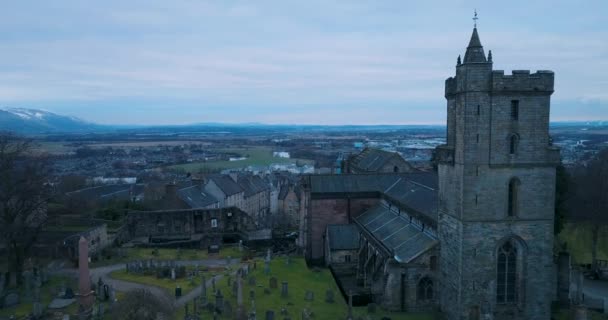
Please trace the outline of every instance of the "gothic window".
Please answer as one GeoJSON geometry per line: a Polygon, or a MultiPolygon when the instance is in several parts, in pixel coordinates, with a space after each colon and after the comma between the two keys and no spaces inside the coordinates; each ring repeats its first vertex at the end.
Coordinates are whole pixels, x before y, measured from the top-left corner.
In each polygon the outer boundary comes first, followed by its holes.
{"type": "Polygon", "coordinates": [[[349,255],[345,255],[344,258],[344,262],[346,263],[350,263],[351,261],[351,256],[349,255]]]}
{"type": "Polygon", "coordinates": [[[417,288],[417,300],[422,301],[432,300],[433,298],[433,283],[431,279],[427,277],[423,277],[419,282],[417,288]]]}
{"type": "Polygon", "coordinates": [[[511,114],[511,120],[517,121],[519,117],[519,100],[512,100],[511,103],[511,111],[510,116],[511,114]]]}
{"type": "Polygon", "coordinates": [[[394,173],[398,173],[399,171],[399,170],[398,166],[394,166],[393,171],[394,173]]]}
{"type": "Polygon", "coordinates": [[[518,207],[517,205],[518,201],[518,196],[519,180],[515,178],[514,178],[510,180],[508,187],[508,208],[507,212],[508,216],[516,216],[518,207]]]}
{"type": "Polygon", "coordinates": [[[217,219],[213,218],[212,220],[211,218],[211,227],[213,228],[217,228],[217,219]]]}
{"type": "Polygon", "coordinates": [[[509,136],[509,152],[511,155],[516,154],[517,151],[518,141],[519,140],[517,135],[515,134],[513,134],[509,136]]]}
{"type": "Polygon", "coordinates": [[[499,248],[497,260],[497,290],[496,295],[497,303],[501,304],[512,303],[516,302],[516,287],[517,265],[517,249],[510,240],[499,248]]]}

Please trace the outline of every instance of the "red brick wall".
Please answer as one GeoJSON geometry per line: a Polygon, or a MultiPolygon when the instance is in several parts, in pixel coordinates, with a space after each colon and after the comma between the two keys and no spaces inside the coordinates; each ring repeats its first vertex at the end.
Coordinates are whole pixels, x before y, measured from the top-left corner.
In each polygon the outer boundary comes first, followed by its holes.
{"type": "Polygon", "coordinates": [[[324,242],[323,238],[327,225],[334,224],[346,224],[351,223],[348,216],[350,207],[350,211],[351,219],[361,214],[371,207],[379,202],[379,198],[350,199],[350,206],[349,205],[349,199],[342,198],[338,199],[312,199],[310,202],[309,213],[310,221],[308,230],[311,234],[309,239],[308,248],[312,262],[322,262],[317,260],[325,258],[323,248],[324,242]]]}

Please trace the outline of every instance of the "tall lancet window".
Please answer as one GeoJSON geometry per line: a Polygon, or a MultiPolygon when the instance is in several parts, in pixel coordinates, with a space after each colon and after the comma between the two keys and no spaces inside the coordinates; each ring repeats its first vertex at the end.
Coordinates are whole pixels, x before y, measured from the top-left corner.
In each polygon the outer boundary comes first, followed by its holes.
{"type": "Polygon", "coordinates": [[[517,291],[516,288],[517,266],[517,249],[511,241],[507,241],[498,249],[497,270],[497,290],[496,295],[497,303],[501,304],[512,303],[516,302],[517,297],[516,296],[517,291]]]}
{"type": "Polygon", "coordinates": [[[508,190],[508,205],[507,212],[508,216],[515,216],[517,215],[518,207],[518,198],[519,180],[516,178],[514,178],[509,181],[508,190]]]}

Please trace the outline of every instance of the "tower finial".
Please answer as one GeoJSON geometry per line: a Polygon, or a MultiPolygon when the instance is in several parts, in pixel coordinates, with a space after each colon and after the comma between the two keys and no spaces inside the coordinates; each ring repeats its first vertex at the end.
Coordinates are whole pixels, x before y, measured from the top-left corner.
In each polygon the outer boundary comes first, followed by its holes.
{"type": "Polygon", "coordinates": [[[457,59],[457,65],[461,65],[461,56],[459,55],[457,59]]]}
{"type": "Polygon", "coordinates": [[[474,28],[476,28],[477,24],[477,20],[479,19],[478,16],[476,9],[474,11],[474,17],[472,19],[474,22],[474,28]]]}
{"type": "Polygon", "coordinates": [[[487,60],[488,62],[492,62],[492,52],[490,49],[488,55],[487,60]]]}

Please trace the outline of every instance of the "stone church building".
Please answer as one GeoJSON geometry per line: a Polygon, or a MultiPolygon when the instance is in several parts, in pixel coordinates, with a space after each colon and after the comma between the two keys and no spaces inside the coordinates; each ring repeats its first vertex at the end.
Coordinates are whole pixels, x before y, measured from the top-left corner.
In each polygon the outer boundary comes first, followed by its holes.
{"type": "Polygon", "coordinates": [[[436,149],[437,173],[420,172],[329,175],[314,175],[306,177],[303,182],[305,212],[303,217],[301,245],[310,264],[328,263],[334,270],[342,290],[365,296],[391,310],[418,311],[438,309],[449,319],[550,319],[551,302],[555,296],[553,250],[553,233],[555,169],[560,159],[559,149],[552,146],[549,134],[550,97],[553,92],[554,74],[550,71],[514,70],[510,76],[499,70],[493,70],[491,50],[486,56],[475,27],[463,59],[458,57],[455,76],[445,81],[445,96],[447,100],[447,143],[436,149]],[[332,232],[326,228],[341,224],[355,225],[358,231],[359,246],[351,249],[358,255],[349,261],[350,269],[339,266],[340,262],[323,260],[332,244],[352,243],[352,233],[332,232]]]}

